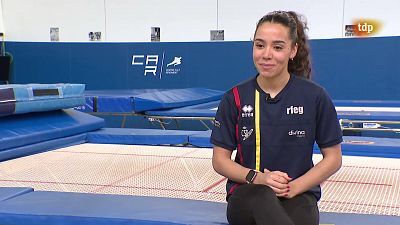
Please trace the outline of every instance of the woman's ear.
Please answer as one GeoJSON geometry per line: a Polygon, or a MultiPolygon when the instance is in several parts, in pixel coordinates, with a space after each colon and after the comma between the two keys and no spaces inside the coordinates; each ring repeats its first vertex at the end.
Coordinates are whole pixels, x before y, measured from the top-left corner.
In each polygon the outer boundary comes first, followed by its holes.
{"type": "Polygon", "coordinates": [[[292,47],[290,55],[290,59],[292,59],[296,56],[298,48],[298,44],[296,42],[295,45],[292,47]]]}

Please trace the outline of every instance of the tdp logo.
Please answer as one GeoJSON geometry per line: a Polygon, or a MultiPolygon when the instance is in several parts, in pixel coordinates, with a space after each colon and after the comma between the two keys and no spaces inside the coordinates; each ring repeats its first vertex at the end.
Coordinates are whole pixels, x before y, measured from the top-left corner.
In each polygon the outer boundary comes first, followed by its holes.
{"type": "Polygon", "coordinates": [[[358,19],[360,20],[355,20],[353,24],[353,30],[355,35],[358,36],[370,36],[376,34],[379,30],[381,26],[380,22],[376,20],[368,19],[358,19]]]}
{"type": "Polygon", "coordinates": [[[180,73],[180,67],[178,66],[182,64],[182,57],[174,57],[174,59],[169,63],[165,66],[164,63],[165,57],[165,53],[164,51],[161,58],[159,55],[133,55],[132,58],[132,66],[139,66],[143,67],[144,65],[144,76],[147,76],[149,74],[154,76],[158,75],[161,80],[163,72],[166,74],[170,75],[174,75],[180,73]],[[167,68],[171,66],[172,68],[167,68]]]}

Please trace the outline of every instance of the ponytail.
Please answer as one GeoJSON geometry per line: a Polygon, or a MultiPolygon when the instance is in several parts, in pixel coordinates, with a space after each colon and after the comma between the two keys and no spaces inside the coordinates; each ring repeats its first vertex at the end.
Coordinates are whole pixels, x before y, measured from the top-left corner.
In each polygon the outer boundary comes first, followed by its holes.
{"type": "Polygon", "coordinates": [[[296,56],[292,59],[294,60],[289,60],[288,69],[289,73],[292,73],[306,78],[309,79],[311,78],[311,68],[310,51],[309,47],[307,34],[305,32],[306,29],[309,30],[305,21],[300,20],[299,16],[294,12],[292,11],[287,12],[293,17],[296,22],[297,27],[296,32],[297,30],[297,38],[296,42],[298,47],[296,56]]]}

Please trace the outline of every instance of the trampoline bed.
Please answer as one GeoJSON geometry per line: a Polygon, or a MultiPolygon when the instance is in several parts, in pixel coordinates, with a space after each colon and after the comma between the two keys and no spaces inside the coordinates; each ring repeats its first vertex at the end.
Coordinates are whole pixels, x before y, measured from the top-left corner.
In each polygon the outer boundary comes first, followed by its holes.
{"type": "MultiPolygon", "coordinates": [[[[92,144],[86,143],[4,162],[0,166],[0,187],[33,187],[35,192],[12,198],[0,204],[0,218],[24,221],[32,220],[60,224],[74,221],[74,224],[83,224],[97,220],[96,224],[124,224],[131,222],[138,224],[226,224],[225,213],[225,179],[213,171],[211,163],[212,149],[179,147],[131,145],[92,144]]],[[[339,224],[395,224],[400,222],[400,182],[400,159],[396,158],[389,159],[383,158],[344,156],[343,165],[339,172],[322,184],[323,196],[319,203],[321,214],[321,223],[339,224]]],[[[319,162],[321,155],[315,154],[313,162],[319,162]]]]}

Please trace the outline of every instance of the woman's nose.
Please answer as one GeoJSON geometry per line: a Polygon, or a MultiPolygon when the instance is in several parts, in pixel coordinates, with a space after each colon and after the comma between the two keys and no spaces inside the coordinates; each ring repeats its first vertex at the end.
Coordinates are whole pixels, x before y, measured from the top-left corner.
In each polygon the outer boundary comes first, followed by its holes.
{"type": "Polygon", "coordinates": [[[272,49],[270,47],[266,47],[264,50],[263,54],[263,58],[267,58],[268,59],[272,58],[272,49]]]}

